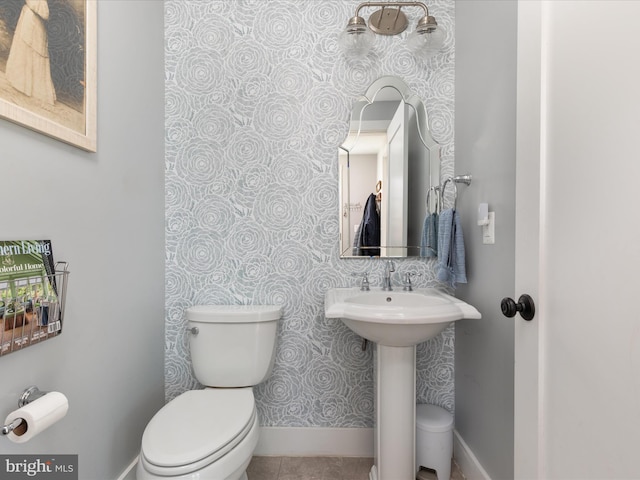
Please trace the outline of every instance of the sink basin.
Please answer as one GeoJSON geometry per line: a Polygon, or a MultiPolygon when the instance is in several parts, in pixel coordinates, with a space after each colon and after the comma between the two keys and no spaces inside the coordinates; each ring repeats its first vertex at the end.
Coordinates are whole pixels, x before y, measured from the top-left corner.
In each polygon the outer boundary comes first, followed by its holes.
{"type": "Polygon", "coordinates": [[[372,290],[362,291],[358,287],[329,289],[325,296],[325,317],[330,318],[339,318],[353,331],[363,337],[377,343],[374,374],[376,419],[374,429],[375,462],[369,474],[370,480],[412,480],[416,478],[415,450],[416,368],[416,345],[437,335],[453,322],[462,319],[478,319],[482,316],[473,306],[435,289],[417,289],[412,292],[372,290]]]}
{"type": "Polygon", "coordinates": [[[417,289],[411,292],[374,290],[362,291],[356,288],[336,288],[328,290],[325,297],[325,317],[330,318],[340,318],[349,328],[362,337],[382,345],[393,346],[411,346],[425,341],[439,334],[453,321],[464,319],[480,319],[480,314],[473,306],[433,288],[417,289]]]}

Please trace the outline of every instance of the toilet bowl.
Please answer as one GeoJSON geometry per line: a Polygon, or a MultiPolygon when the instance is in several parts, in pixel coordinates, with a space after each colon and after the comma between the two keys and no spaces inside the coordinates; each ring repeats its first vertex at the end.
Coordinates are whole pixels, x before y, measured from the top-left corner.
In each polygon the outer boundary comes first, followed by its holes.
{"type": "Polygon", "coordinates": [[[138,480],[147,479],[185,478],[236,480],[242,478],[258,440],[258,420],[251,386],[239,389],[209,389],[194,391],[187,391],[169,403],[155,415],[143,433],[140,461],[138,465],[137,476],[138,480]]]}
{"type": "Polygon", "coordinates": [[[196,378],[207,387],[203,389],[184,392],[163,407],[151,420],[144,431],[136,476],[138,480],[154,479],[247,480],[245,472],[259,438],[259,423],[252,386],[264,381],[270,374],[275,356],[276,322],[281,316],[281,307],[265,306],[199,306],[188,309],[186,314],[189,325],[192,360],[196,378]]]}

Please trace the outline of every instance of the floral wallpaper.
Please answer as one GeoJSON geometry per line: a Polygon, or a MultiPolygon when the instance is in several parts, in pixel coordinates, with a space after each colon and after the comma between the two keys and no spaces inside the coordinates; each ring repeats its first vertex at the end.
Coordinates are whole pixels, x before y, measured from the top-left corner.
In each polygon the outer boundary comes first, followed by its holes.
{"type": "MultiPolygon", "coordinates": [[[[428,61],[416,59],[405,47],[406,32],[396,37],[377,36],[375,51],[363,60],[349,63],[338,50],[337,38],[360,1],[343,0],[165,0],[166,124],[166,400],[199,386],[191,371],[184,308],[197,304],[283,304],[284,315],[279,326],[277,356],[271,378],[254,389],[262,426],[369,427],[373,425],[373,358],[371,346],[363,352],[361,339],[337,320],[323,318],[324,294],[329,287],[356,285],[354,274],[370,271],[373,285],[379,284],[383,267],[379,260],[339,259],[338,146],[346,136],[351,105],[370,83],[382,75],[400,75],[426,103],[433,135],[442,145],[443,176],[453,173],[453,101],[454,89],[453,0],[429,1],[430,12],[448,33],[444,51],[428,61]]],[[[418,348],[418,400],[453,409],[453,327],[418,348]]],[[[408,269],[422,273],[418,286],[436,286],[432,260],[409,259],[397,261],[397,272],[408,269]]],[[[407,10],[412,30],[421,10],[407,10]]]]}

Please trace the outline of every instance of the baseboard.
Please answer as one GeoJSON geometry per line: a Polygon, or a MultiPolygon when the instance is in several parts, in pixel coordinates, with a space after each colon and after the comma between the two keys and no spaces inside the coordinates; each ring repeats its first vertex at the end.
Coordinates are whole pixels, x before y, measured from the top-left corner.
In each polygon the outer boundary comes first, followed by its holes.
{"type": "Polygon", "coordinates": [[[369,457],[374,457],[374,428],[330,428],[308,427],[261,427],[260,439],[253,455],[274,456],[336,456],[369,457]]]}
{"type": "MultiPolygon", "coordinates": [[[[345,428],[261,427],[260,439],[254,453],[255,455],[272,456],[337,456],[374,457],[374,434],[372,428],[345,428]]],[[[454,430],[454,457],[456,462],[467,480],[492,480],[486,472],[457,430],[454,430]]],[[[138,460],[137,456],[132,462],[122,473],[117,480],[135,480],[135,469],[138,460]]]]}
{"type": "Polygon", "coordinates": [[[135,473],[137,463],[138,461],[138,456],[136,456],[136,457],[131,463],[120,475],[117,479],[118,480],[136,480],[136,471],[135,473]]]}
{"type": "Polygon", "coordinates": [[[468,480],[492,480],[457,430],[454,431],[454,458],[461,470],[464,476],[468,480]]]}

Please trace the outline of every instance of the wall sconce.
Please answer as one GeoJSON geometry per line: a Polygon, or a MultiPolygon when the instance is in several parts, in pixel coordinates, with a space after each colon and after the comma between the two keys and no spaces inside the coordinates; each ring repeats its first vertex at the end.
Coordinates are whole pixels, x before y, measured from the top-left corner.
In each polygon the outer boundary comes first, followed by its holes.
{"type": "Polygon", "coordinates": [[[386,35],[396,35],[402,33],[408,26],[407,16],[400,10],[404,7],[421,7],[425,13],[418,22],[415,29],[407,38],[407,46],[415,54],[423,58],[428,58],[436,54],[442,47],[444,43],[444,31],[438,26],[434,17],[429,15],[427,6],[421,2],[369,2],[361,3],[356,9],[355,16],[350,19],[346,28],[340,35],[338,43],[347,56],[354,57],[365,56],[374,44],[375,34],[386,35]],[[381,7],[370,15],[368,27],[364,18],[360,16],[360,10],[369,7],[381,7]]]}

